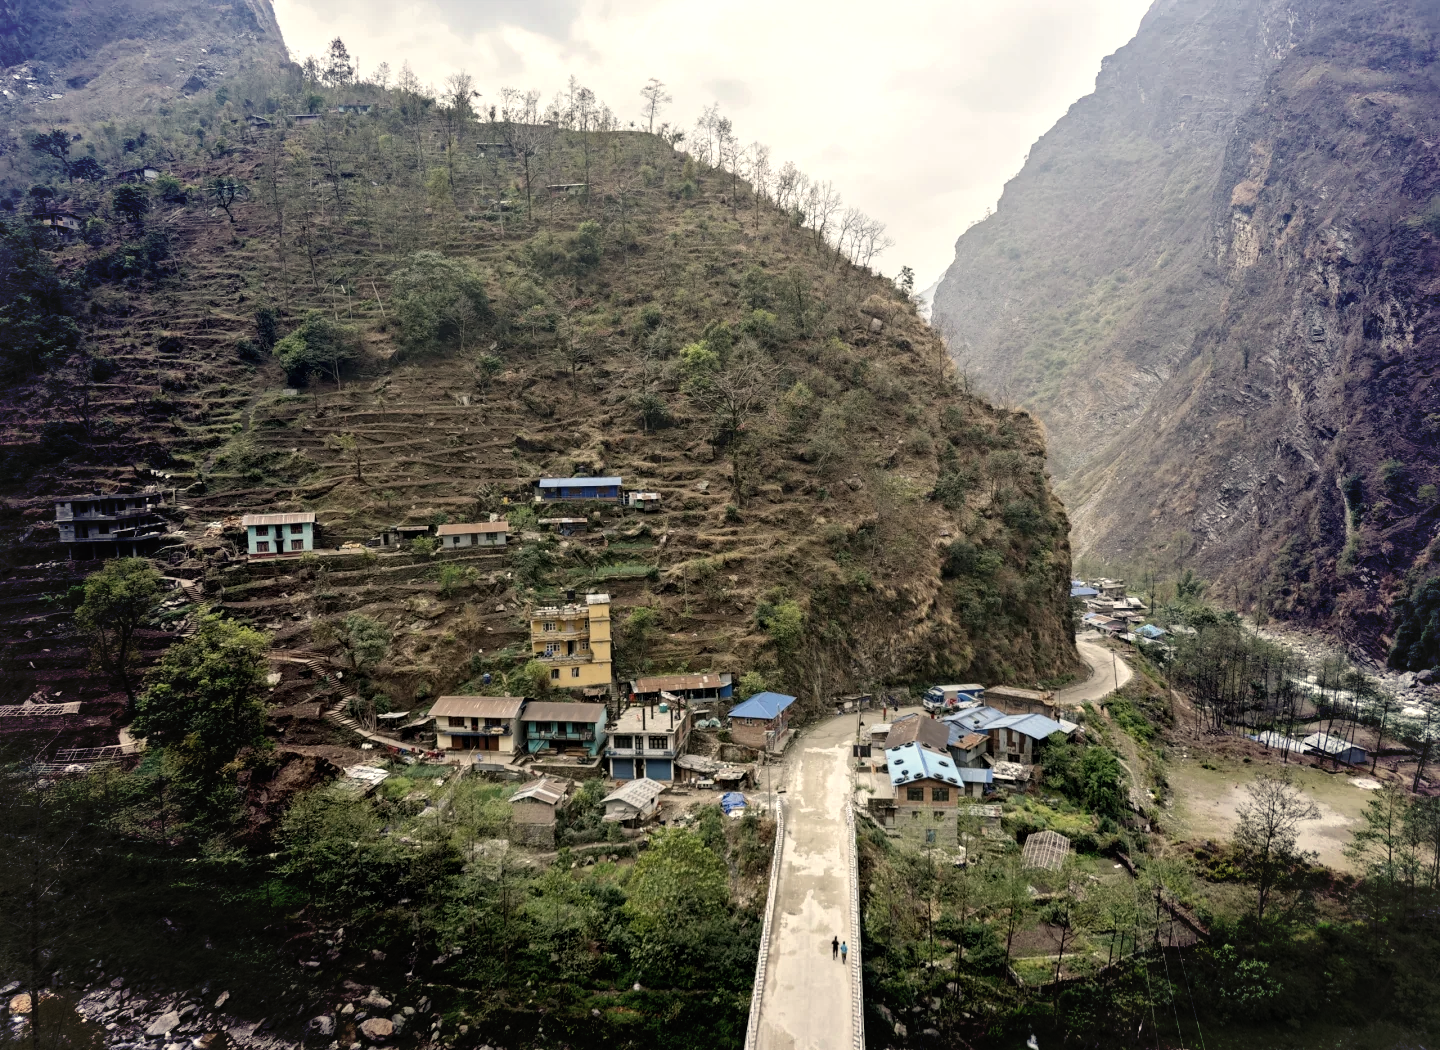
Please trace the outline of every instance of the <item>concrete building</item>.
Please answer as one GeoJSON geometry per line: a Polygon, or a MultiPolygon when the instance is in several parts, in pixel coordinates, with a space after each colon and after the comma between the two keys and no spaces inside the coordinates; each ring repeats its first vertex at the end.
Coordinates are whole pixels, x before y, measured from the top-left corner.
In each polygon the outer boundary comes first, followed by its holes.
{"type": "Polygon", "coordinates": [[[575,783],[567,779],[546,776],[523,785],[510,799],[512,812],[512,838],[520,844],[549,849],[556,845],[556,830],[560,815],[570,800],[575,783]]]}
{"type": "Polygon", "coordinates": [[[912,743],[886,752],[887,765],[894,797],[874,803],[871,808],[884,827],[922,845],[954,847],[958,843],[958,803],[966,792],[966,785],[951,759],[912,743]]]}
{"type": "Polygon", "coordinates": [[[588,594],[582,603],[575,600],[573,591],[566,605],[538,607],[530,614],[532,655],[549,668],[552,686],[561,689],[575,689],[599,686],[610,688],[613,675],[609,594],[588,594]]]}
{"type": "Polygon", "coordinates": [[[622,477],[608,477],[547,478],[539,481],[537,486],[539,499],[545,502],[555,502],[573,500],[619,502],[622,497],[622,477]]]}
{"type": "Polygon", "coordinates": [[[247,534],[247,549],[250,556],[260,558],[303,553],[314,549],[315,515],[310,512],[296,513],[245,515],[241,523],[247,534]]]}
{"type": "Polygon", "coordinates": [[[526,701],[518,697],[474,697],[448,696],[439,698],[431,708],[437,736],[437,748],[443,750],[485,752],[503,761],[517,753],[522,739],[520,717],[526,701]]]}
{"type": "Polygon", "coordinates": [[[646,778],[661,782],[671,782],[676,776],[674,761],[685,751],[692,725],[689,710],[676,705],[662,703],[654,705],[634,705],[626,708],[610,728],[605,750],[605,756],[611,779],[622,780],[646,778]]]}
{"type": "Polygon", "coordinates": [[[168,523],[157,512],[169,499],[169,492],[156,488],[148,488],[142,492],[125,494],[64,496],[55,500],[55,517],[60,540],[72,560],[104,559],[153,553],[169,529],[168,523]]]}
{"type": "Polygon", "coordinates": [[[624,783],[602,800],[606,810],[602,821],[635,826],[654,816],[659,808],[659,797],[666,789],[666,785],[649,779],[641,778],[624,783]]]}
{"type": "Polygon", "coordinates": [[[502,548],[506,546],[509,529],[508,521],[447,524],[437,527],[435,534],[439,540],[441,549],[448,550],[475,547],[502,548]]]}
{"type": "Polygon", "coordinates": [[[983,732],[966,732],[956,727],[952,727],[947,749],[958,767],[965,768],[975,768],[982,765],[983,756],[989,752],[989,735],[983,732]]]}
{"type": "Polygon", "coordinates": [[[525,750],[532,754],[548,748],[558,752],[583,750],[588,757],[593,758],[599,755],[606,741],[605,727],[608,710],[604,704],[568,702],[549,702],[529,701],[521,714],[521,727],[525,750]]]}
{"type": "Polygon", "coordinates": [[[774,750],[783,744],[783,737],[788,728],[789,710],[795,701],[795,697],[768,691],[756,694],[730,710],[728,715],[732,740],[749,747],[774,750]]]}

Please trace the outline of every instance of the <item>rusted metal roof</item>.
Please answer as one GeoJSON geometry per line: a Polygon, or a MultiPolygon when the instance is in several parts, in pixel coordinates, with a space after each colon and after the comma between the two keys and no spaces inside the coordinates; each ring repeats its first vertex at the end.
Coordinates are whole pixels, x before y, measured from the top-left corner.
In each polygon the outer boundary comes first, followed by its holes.
{"type": "Polygon", "coordinates": [[[429,712],[432,717],[452,716],[498,718],[508,719],[516,717],[524,704],[524,699],[519,697],[480,697],[449,696],[439,698],[429,712]]]}
{"type": "Polygon", "coordinates": [[[439,536],[500,533],[509,531],[509,522],[499,522],[469,523],[448,524],[439,526],[436,533],[439,536]]]}
{"type": "Polygon", "coordinates": [[[551,805],[555,805],[565,800],[568,795],[569,785],[563,781],[546,777],[542,777],[523,786],[510,799],[511,803],[528,800],[536,801],[551,805]]]}
{"type": "Polygon", "coordinates": [[[652,693],[664,691],[675,692],[698,689],[717,689],[730,683],[730,675],[712,674],[696,674],[644,677],[632,681],[632,690],[637,693],[652,693]]]}

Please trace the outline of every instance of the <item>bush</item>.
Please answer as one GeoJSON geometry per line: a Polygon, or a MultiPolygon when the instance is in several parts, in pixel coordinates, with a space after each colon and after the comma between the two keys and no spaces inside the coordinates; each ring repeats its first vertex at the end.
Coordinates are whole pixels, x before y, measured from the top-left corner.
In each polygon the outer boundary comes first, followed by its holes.
{"type": "Polygon", "coordinates": [[[335,377],[338,385],[340,371],[343,366],[358,357],[358,334],[353,327],[337,323],[319,311],[311,311],[299,327],[274,345],[273,352],[286,372],[287,380],[293,384],[303,383],[312,373],[329,374],[335,377]]]}
{"type": "Polygon", "coordinates": [[[411,256],[406,265],[392,276],[392,299],[400,330],[400,341],[406,350],[413,353],[432,351],[455,346],[464,351],[468,337],[475,334],[491,313],[483,279],[470,263],[463,260],[450,259],[435,251],[420,251],[411,256]]]}

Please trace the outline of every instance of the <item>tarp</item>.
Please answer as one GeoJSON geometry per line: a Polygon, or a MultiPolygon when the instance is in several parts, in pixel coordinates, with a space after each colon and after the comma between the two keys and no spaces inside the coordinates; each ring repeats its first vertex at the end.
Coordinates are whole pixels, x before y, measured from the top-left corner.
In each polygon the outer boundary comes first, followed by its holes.
{"type": "Polygon", "coordinates": [[[721,796],[720,803],[722,809],[727,815],[738,809],[743,809],[746,805],[746,799],[742,792],[726,792],[721,796]]]}

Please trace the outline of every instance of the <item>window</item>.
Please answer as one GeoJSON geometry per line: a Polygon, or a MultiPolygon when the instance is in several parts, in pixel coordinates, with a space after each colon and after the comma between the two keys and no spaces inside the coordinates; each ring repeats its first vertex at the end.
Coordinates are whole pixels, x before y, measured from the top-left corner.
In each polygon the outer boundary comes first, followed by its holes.
{"type": "Polygon", "coordinates": [[[303,551],[303,540],[299,539],[293,539],[291,542],[291,551],[303,551]]]}
{"type": "Polygon", "coordinates": [[[935,829],[926,829],[925,836],[925,840],[927,844],[934,844],[937,838],[935,829]]]}
{"type": "Polygon", "coordinates": [[[670,747],[668,736],[650,736],[647,742],[647,746],[652,750],[666,750],[670,747]]]}
{"type": "Polygon", "coordinates": [[[907,801],[916,802],[923,802],[924,798],[924,787],[912,786],[907,788],[907,801]]]}
{"type": "Polygon", "coordinates": [[[545,632],[552,632],[556,631],[556,623],[552,621],[545,621],[542,625],[542,630],[545,632]]]}
{"type": "Polygon", "coordinates": [[[580,667],[571,667],[571,678],[578,678],[580,675],[580,667]]]}
{"type": "Polygon", "coordinates": [[[945,820],[947,816],[947,811],[941,810],[933,810],[936,822],[945,820]]]}
{"type": "Polygon", "coordinates": [[[547,657],[553,657],[557,651],[557,643],[552,642],[550,643],[546,643],[544,651],[544,655],[547,657]]]}
{"type": "Polygon", "coordinates": [[[949,788],[941,787],[932,788],[931,795],[932,801],[937,802],[948,802],[950,799],[950,793],[949,788]]]}
{"type": "Polygon", "coordinates": [[[304,531],[304,524],[292,524],[290,527],[290,531],[292,535],[303,535],[304,531]]]}
{"type": "Polygon", "coordinates": [[[451,727],[464,728],[465,724],[465,718],[460,716],[448,716],[448,725],[451,727]]]}
{"type": "Polygon", "coordinates": [[[618,749],[630,749],[633,745],[632,737],[627,735],[617,735],[614,739],[614,747],[618,749]]]}
{"type": "Polygon", "coordinates": [[[558,668],[552,670],[551,675],[552,680],[558,680],[560,677],[560,673],[558,668]]]}
{"type": "Polygon", "coordinates": [[[269,553],[270,545],[268,541],[257,541],[256,548],[257,553],[269,553]]]}
{"type": "Polygon", "coordinates": [[[265,525],[259,525],[255,526],[255,536],[269,536],[269,526],[265,525]]]}

